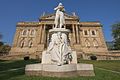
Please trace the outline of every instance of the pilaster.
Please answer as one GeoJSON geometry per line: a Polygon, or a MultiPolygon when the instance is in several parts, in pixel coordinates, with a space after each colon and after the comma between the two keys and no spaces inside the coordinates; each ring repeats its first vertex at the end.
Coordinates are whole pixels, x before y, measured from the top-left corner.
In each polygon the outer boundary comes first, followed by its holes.
{"type": "Polygon", "coordinates": [[[75,29],[74,24],[72,24],[72,28],[73,32],[72,30],[73,33],[72,34],[73,38],[72,39],[74,45],[76,42],[75,33],[75,29]]]}
{"type": "Polygon", "coordinates": [[[43,24],[42,27],[42,35],[41,44],[44,44],[45,40],[45,24],[43,24]]]}

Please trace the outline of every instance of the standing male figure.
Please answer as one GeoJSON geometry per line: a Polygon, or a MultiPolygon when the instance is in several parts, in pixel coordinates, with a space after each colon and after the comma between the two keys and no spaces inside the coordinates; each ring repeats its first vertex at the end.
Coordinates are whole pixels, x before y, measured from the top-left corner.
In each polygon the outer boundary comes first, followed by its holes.
{"type": "Polygon", "coordinates": [[[62,25],[63,27],[65,23],[64,16],[64,12],[65,10],[63,5],[61,4],[63,3],[59,3],[59,5],[55,8],[53,9],[56,10],[55,23],[55,28],[62,28],[62,25]]]}

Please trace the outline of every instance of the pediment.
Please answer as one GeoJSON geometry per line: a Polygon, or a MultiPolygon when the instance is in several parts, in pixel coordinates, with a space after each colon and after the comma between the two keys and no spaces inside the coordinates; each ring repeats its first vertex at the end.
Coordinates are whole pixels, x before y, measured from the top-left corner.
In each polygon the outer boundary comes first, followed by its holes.
{"type": "MultiPolygon", "coordinates": [[[[53,14],[45,15],[40,17],[40,21],[41,20],[45,19],[43,20],[47,19],[45,20],[51,19],[49,20],[55,19],[55,13],[53,14]]],[[[79,19],[79,17],[77,16],[75,16],[64,13],[65,17],[65,19],[79,19]]]]}

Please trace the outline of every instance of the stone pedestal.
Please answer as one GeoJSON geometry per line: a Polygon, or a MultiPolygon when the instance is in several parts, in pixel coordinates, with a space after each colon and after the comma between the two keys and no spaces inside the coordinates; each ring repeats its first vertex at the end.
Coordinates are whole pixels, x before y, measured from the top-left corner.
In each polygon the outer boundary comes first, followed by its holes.
{"type": "Polygon", "coordinates": [[[27,65],[25,69],[25,74],[29,76],[43,76],[58,77],[69,77],[84,76],[94,76],[95,75],[94,72],[93,65],[91,64],[70,64],[59,66],[51,64],[30,64],[32,65],[27,65]]]}
{"type": "MultiPolygon", "coordinates": [[[[51,55],[47,53],[45,52],[47,51],[43,51],[42,56],[42,64],[52,64],[51,59],[51,55]]],[[[73,64],[77,64],[77,56],[76,51],[72,51],[71,55],[72,53],[72,58],[73,58],[71,62],[73,64]]]]}

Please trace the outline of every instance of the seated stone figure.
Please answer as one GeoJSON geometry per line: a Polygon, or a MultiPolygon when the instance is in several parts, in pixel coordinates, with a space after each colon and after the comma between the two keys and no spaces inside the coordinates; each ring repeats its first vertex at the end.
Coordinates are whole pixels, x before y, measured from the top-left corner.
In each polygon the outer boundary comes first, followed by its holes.
{"type": "Polygon", "coordinates": [[[68,47],[67,39],[67,35],[64,33],[58,32],[53,34],[52,33],[51,41],[48,47],[47,52],[48,54],[49,52],[51,56],[51,60],[52,62],[58,64],[56,65],[61,65],[67,63],[69,63],[69,65],[72,58],[71,54],[71,50],[69,46],[68,47]]]}

